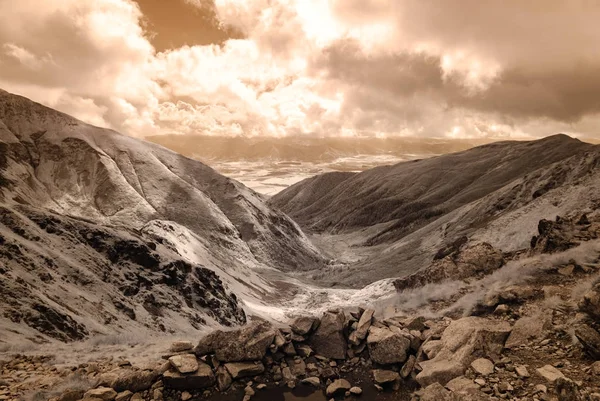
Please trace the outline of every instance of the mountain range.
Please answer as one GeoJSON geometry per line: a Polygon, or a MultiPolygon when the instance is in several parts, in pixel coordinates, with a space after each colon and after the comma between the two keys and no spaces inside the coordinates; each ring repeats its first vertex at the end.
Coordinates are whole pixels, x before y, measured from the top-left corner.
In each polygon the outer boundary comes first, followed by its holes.
{"type": "MultiPolygon", "coordinates": [[[[487,265],[500,266],[517,253],[528,252],[540,230],[540,220],[586,213],[593,215],[600,205],[600,148],[560,134],[535,141],[510,141],[491,143],[454,153],[370,169],[360,173],[336,172],[315,176],[289,187],[268,200],[235,180],[227,178],[201,162],[158,145],[87,124],[22,97],[0,91],[0,333],[0,341],[9,342],[24,339],[35,342],[79,340],[93,335],[137,331],[141,333],[194,332],[213,326],[242,324],[255,314],[272,319],[285,304],[301,309],[335,307],[344,294],[373,297],[444,276],[438,272],[471,264],[474,254],[487,265]],[[446,257],[460,250],[457,257],[445,265],[446,257]]],[[[244,151],[264,156],[272,146],[244,151]]],[[[283,157],[294,152],[292,146],[288,150],[275,152],[283,157]]]]}

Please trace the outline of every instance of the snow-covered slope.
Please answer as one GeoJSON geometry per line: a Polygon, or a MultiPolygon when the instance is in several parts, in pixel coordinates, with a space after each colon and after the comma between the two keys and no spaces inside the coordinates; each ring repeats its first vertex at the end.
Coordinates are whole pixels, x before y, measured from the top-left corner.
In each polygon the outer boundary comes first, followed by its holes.
{"type": "MultiPolygon", "coordinates": [[[[85,288],[74,289],[65,284],[71,270],[91,281],[101,298],[120,299],[113,290],[119,289],[115,278],[125,273],[100,251],[85,241],[87,237],[78,227],[86,224],[85,231],[102,231],[110,243],[151,242],[158,247],[154,252],[158,261],[150,266],[132,267],[130,273],[134,275],[136,269],[163,270],[164,266],[181,261],[192,265],[195,272],[203,266],[214,271],[225,284],[226,290],[256,302],[274,288],[256,273],[264,268],[291,271],[320,268],[324,259],[295,223],[284,214],[267,206],[261,197],[241,184],[217,173],[207,166],[156,145],[92,126],[19,96],[0,91],[0,207],[18,223],[16,231],[1,221],[3,257],[0,262],[8,272],[3,279],[3,287],[24,281],[23,286],[44,292],[49,284],[25,272],[27,264],[43,270],[56,268],[58,278],[51,292],[56,299],[51,302],[44,298],[36,300],[77,321],[103,323],[97,310],[104,308],[103,302],[85,288]],[[31,215],[57,220],[61,235],[50,233],[31,219],[31,215]],[[20,247],[27,261],[25,265],[10,259],[12,247],[20,247]],[[86,307],[78,308],[70,297],[76,295],[89,300],[86,307]],[[49,266],[43,267],[35,255],[47,255],[49,266]]],[[[181,289],[167,288],[163,295],[172,310],[181,289]]],[[[141,299],[128,298],[132,308],[139,310],[141,299]]],[[[206,321],[211,319],[210,306],[198,316],[206,321]]],[[[106,325],[107,330],[125,327],[120,318],[118,323],[106,325]]],[[[26,298],[26,290],[6,295],[26,298]]],[[[190,308],[195,309],[196,296],[192,295],[190,308]]],[[[221,296],[223,303],[229,299],[225,292],[221,296]]],[[[158,316],[155,326],[159,327],[162,317],[158,316]]],[[[8,319],[3,309],[0,319],[8,319]]],[[[241,320],[232,317],[231,324],[241,320]]],[[[207,275],[200,273],[200,282],[207,275]]]]}

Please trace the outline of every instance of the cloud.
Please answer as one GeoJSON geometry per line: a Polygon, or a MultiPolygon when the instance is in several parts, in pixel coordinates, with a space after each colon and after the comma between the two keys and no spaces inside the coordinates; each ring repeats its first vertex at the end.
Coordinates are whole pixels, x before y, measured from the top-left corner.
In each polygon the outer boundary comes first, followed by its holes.
{"type": "Polygon", "coordinates": [[[348,135],[497,136],[548,135],[560,131],[595,137],[600,114],[600,74],[599,29],[600,5],[590,1],[528,0],[461,0],[457,3],[426,0],[179,0],[168,2],[153,0],[45,0],[24,0],[17,2],[0,2],[0,86],[91,122],[137,136],[167,133],[230,135],[291,135],[295,134],[348,135]]]}

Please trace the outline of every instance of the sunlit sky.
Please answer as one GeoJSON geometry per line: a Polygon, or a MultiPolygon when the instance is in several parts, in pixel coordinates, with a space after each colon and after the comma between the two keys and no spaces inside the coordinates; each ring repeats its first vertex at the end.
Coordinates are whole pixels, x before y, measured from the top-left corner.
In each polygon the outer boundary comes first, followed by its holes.
{"type": "Polygon", "coordinates": [[[387,136],[460,137],[539,137],[561,132],[600,139],[600,2],[587,0],[220,0],[0,0],[0,88],[25,96],[89,122],[139,137],[161,134],[259,135],[387,136]]]}

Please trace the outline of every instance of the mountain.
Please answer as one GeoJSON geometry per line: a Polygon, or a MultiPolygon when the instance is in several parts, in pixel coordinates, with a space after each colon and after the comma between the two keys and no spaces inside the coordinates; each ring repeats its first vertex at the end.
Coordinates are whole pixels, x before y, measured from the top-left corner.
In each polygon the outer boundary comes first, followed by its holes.
{"type": "Polygon", "coordinates": [[[404,277],[430,265],[438,251],[465,236],[474,243],[486,241],[503,251],[513,251],[527,246],[529,239],[536,234],[538,220],[574,211],[595,210],[600,179],[598,168],[600,148],[563,135],[556,135],[535,141],[521,142],[512,141],[492,143],[461,152],[420,160],[379,167],[357,174],[326,174],[302,181],[274,196],[269,202],[293,218],[307,231],[320,238],[331,237],[348,244],[346,252],[352,256],[339,260],[349,266],[324,277],[326,283],[358,286],[389,277],[404,277]]]}
{"type": "Polygon", "coordinates": [[[236,324],[245,321],[242,298],[258,303],[274,288],[256,272],[264,270],[294,271],[320,268],[325,259],[291,219],[265,204],[262,197],[238,182],[222,176],[209,167],[152,143],[125,136],[111,130],[97,128],[19,96],[0,90],[0,268],[2,272],[0,290],[0,328],[5,338],[28,336],[42,341],[46,338],[77,339],[93,332],[108,333],[141,328],[151,330],[193,330],[208,324],[236,324]]]}
{"type": "Polygon", "coordinates": [[[233,137],[190,135],[159,135],[147,137],[149,141],[162,145],[184,155],[201,160],[220,161],[256,161],[267,160],[287,162],[330,162],[340,158],[362,155],[382,155],[393,156],[420,155],[433,155],[464,150],[491,141],[484,139],[459,139],[392,137],[388,138],[366,137],[319,137],[306,135],[283,137],[233,137]]]}

